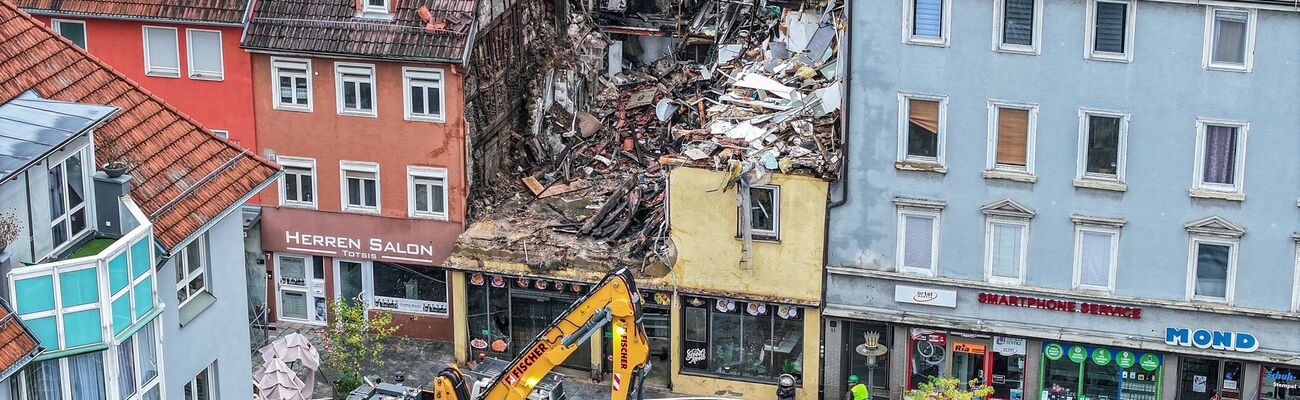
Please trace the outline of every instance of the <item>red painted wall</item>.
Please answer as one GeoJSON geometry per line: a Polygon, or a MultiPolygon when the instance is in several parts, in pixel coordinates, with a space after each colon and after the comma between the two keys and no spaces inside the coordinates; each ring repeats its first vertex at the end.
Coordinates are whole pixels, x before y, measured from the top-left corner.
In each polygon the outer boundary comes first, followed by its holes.
{"type": "Polygon", "coordinates": [[[229,131],[230,139],[242,147],[255,150],[256,146],[250,54],[239,47],[242,27],[188,24],[158,23],[146,21],[117,20],[36,15],[48,28],[51,18],[86,22],[87,50],[92,54],[208,129],[229,131]],[[186,29],[218,30],[222,32],[224,77],[222,81],[197,80],[188,78],[187,42],[186,29]],[[143,26],[177,28],[180,78],[145,76],[143,26]]]}

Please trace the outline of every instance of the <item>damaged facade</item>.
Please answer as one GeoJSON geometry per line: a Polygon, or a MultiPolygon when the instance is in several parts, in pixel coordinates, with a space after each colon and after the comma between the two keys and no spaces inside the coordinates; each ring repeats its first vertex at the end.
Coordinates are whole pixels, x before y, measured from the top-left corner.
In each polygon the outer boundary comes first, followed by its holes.
{"type": "MultiPolygon", "coordinates": [[[[474,177],[472,219],[447,262],[456,298],[452,305],[455,320],[457,359],[484,355],[509,358],[606,272],[619,265],[635,269],[647,300],[645,325],[652,342],[651,384],[700,395],[769,396],[779,375],[788,373],[800,378],[801,397],[815,396],[819,386],[819,333],[824,212],[828,184],[839,176],[841,147],[839,39],[844,28],[839,4],[828,2],[750,4],[726,2],[573,2],[519,1],[487,13],[480,3],[481,29],[471,61],[467,98],[474,177]],[[519,62],[525,73],[475,67],[519,62]]],[[[574,353],[565,364],[600,376],[608,367],[608,342],[597,337],[574,353]]]]}

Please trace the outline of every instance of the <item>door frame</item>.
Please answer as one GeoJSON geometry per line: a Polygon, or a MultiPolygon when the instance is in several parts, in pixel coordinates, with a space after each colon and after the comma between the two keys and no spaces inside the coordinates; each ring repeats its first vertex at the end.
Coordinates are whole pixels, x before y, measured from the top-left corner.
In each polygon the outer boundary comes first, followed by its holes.
{"type": "Polygon", "coordinates": [[[314,275],[314,257],[306,255],[275,253],[274,275],[276,307],[276,316],[278,321],[282,321],[314,325],[326,325],[326,321],[316,320],[315,298],[312,287],[313,283],[317,279],[314,275]],[[304,285],[300,287],[282,285],[281,278],[282,260],[286,258],[302,259],[304,270],[304,285]],[[306,319],[284,316],[284,309],[283,292],[291,292],[302,293],[306,301],[306,319]]]}

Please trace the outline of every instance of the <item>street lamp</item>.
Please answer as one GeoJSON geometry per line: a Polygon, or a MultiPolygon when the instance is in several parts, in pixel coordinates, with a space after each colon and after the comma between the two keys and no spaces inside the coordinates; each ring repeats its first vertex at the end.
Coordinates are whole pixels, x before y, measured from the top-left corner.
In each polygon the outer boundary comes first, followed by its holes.
{"type": "Polygon", "coordinates": [[[878,363],[878,357],[885,355],[888,351],[888,347],[879,343],[881,332],[869,331],[863,334],[865,342],[855,347],[855,352],[866,357],[866,364],[868,368],[867,381],[867,386],[868,390],[874,390],[874,370],[878,363]]]}

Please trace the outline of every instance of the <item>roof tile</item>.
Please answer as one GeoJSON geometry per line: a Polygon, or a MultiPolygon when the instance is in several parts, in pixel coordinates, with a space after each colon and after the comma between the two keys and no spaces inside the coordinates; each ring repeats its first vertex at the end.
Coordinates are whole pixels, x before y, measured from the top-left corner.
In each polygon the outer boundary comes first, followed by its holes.
{"type": "Polygon", "coordinates": [[[260,0],[255,3],[242,45],[250,49],[272,50],[318,54],[356,56],[376,58],[459,63],[463,56],[474,19],[476,0],[398,0],[391,20],[359,17],[353,0],[260,0]],[[446,25],[441,29],[425,30],[426,24],[416,12],[422,7],[428,7],[432,15],[431,22],[437,25],[446,25]]]}
{"type": "Polygon", "coordinates": [[[241,23],[246,5],[246,0],[14,0],[19,7],[34,13],[97,16],[132,17],[141,19],[187,21],[233,24],[241,23]]]}

